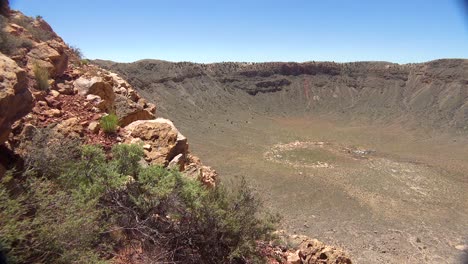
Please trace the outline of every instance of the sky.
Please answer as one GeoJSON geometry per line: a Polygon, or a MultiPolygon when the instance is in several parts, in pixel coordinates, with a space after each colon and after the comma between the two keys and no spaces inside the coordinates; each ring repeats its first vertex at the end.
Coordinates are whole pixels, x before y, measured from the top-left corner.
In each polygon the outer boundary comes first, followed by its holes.
{"type": "Polygon", "coordinates": [[[362,61],[387,61],[399,63],[421,62],[442,58],[468,58],[468,13],[462,4],[463,0],[313,0],[233,0],[229,1],[215,0],[74,0],[10,0],[11,7],[30,16],[41,15],[66,42],[81,49],[85,57],[92,59],[104,59],[122,62],[130,62],[147,58],[174,61],[211,62],[234,61],[258,62],[269,61],[332,61],[339,62],[362,61]]]}

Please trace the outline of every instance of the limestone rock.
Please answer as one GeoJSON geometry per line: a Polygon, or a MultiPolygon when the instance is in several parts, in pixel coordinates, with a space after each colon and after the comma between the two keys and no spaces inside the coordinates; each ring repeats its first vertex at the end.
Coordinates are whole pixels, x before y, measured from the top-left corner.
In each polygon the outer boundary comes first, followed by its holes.
{"type": "Polygon", "coordinates": [[[210,187],[215,187],[217,183],[218,179],[218,175],[216,171],[212,168],[208,166],[204,166],[201,162],[199,158],[191,154],[188,154],[187,157],[186,165],[184,170],[184,174],[191,178],[196,179],[202,182],[205,186],[210,187]]]}
{"type": "Polygon", "coordinates": [[[302,264],[301,258],[299,256],[299,250],[295,252],[288,252],[286,253],[287,261],[288,264],[302,264]]]}
{"type": "Polygon", "coordinates": [[[103,78],[99,77],[94,77],[88,78],[83,76],[74,81],[74,87],[77,89],[79,94],[84,96],[89,95],[97,95],[102,99],[103,103],[98,106],[101,110],[109,112],[113,111],[114,107],[115,99],[115,94],[110,83],[106,82],[103,78]]]}
{"type": "Polygon", "coordinates": [[[0,54],[0,144],[4,142],[7,138],[11,128],[10,128],[13,122],[19,119],[28,113],[33,108],[33,97],[27,86],[27,79],[26,72],[19,67],[14,61],[1,53],[0,54]]]}
{"type": "Polygon", "coordinates": [[[54,90],[50,90],[50,92],[49,92],[52,96],[53,97],[55,98],[59,96],[60,94],[58,91],[54,90]]]}
{"type": "Polygon", "coordinates": [[[123,79],[118,75],[115,73],[110,72],[108,75],[113,80],[115,91],[116,93],[120,93],[124,92],[125,93],[127,92],[127,88],[131,86],[123,79]],[[123,87],[123,91],[122,89],[123,87]]]}
{"type": "Polygon", "coordinates": [[[300,244],[299,249],[299,256],[304,264],[332,263],[337,264],[351,264],[352,262],[346,254],[342,251],[334,247],[326,245],[319,241],[315,239],[307,239],[300,244]]]}
{"type": "Polygon", "coordinates": [[[97,134],[99,132],[100,126],[99,122],[95,121],[92,121],[88,126],[88,130],[89,130],[93,133],[97,134]]]}
{"type": "Polygon", "coordinates": [[[56,109],[50,109],[45,111],[45,115],[51,117],[60,117],[62,114],[60,110],[56,109]]]}
{"type": "Polygon", "coordinates": [[[130,88],[127,89],[128,94],[128,98],[134,102],[139,102],[137,101],[141,98],[140,97],[136,91],[130,88]]]}
{"type": "Polygon", "coordinates": [[[122,95],[117,95],[115,103],[115,112],[119,119],[119,124],[123,127],[135,121],[140,120],[149,120],[155,118],[154,114],[135,103],[122,95]]]}
{"type": "Polygon", "coordinates": [[[155,104],[151,103],[147,103],[147,107],[145,109],[149,112],[153,114],[156,114],[156,109],[157,109],[155,104]]]}
{"type": "Polygon", "coordinates": [[[186,155],[188,148],[187,140],[175,127],[171,121],[163,118],[159,118],[152,120],[141,120],[133,122],[124,128],[126,134],[124,138],[124,143],[141,143],[145,145],[150,145],[150,149],[148,147],[144,150],[145,154],[145,160],[152,164],[157,164],[167,166],[170,161],[179,154],[186,155]]]}

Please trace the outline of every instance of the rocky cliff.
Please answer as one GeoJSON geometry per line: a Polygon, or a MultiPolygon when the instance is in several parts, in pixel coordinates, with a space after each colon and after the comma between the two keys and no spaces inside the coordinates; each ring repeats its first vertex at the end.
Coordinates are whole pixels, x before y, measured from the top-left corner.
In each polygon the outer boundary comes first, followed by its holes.
{"type": "MultiPolygon", "coordinates": [[[[27,41],[28,45],[11,50],[10,57],[0,53],[0,67],[1,77],[0,103],[1,115],[0,119],[1,143],[10,138],[6,144],[11,154],[17,152],[28,133],[42,127],[52,127],[54,132],[69,137],[77,138],[84,143],[95,144],[102,144],[108,147],[119,142],[141,143],[145,146],[146,160],[148,164],[160,164],[166,166],[177,166],[184,171],[187,167],[187,173],[211,186],[215,186],[216,174],[211,168],[202,165],[198,159],[189,153],[187,140],[170,121],[155,116],[156,106],[148,102],[137,93],[130,84],[116,74],[92,65],[88,65],[85,61],[80,61],[79,54],[64,42],[42,18],[31,19],[16,11],[10,11],[8,22],[4,22],[2,34],[4,39],[15,38],[23,43],[27,41]],[[99,126],[100,117],[114,112],[118,117],[120,128],[115,135],[106,135],[99,126]],[[34,71],[38,68],[47,70],[49,88],[41,91],[34,71]],[[39,38],[37,30],[42,35],[47,35],[46,39],[39,38]]],[[[3,167],[10,169],[14,166],[6,153],[2,153],[3,167]]]]}

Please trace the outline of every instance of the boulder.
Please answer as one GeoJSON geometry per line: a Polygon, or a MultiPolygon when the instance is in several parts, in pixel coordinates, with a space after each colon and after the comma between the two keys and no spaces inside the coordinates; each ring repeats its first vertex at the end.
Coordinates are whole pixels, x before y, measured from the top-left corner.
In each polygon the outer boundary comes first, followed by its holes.
{"type": "Polygon", "coordinates": [[[103,102],[104,103],[100,103],[98,107],[103,111],[110,112],[114,111],[115,94],[110,83],[105,81],[103,78],[95,76],[90,78],[83,76],[74,81],[74,86],[80,95],[86,96],[87,95],[96,95],[100,97],[103,102]]]}
{"type": "Polygon", "coordinates": [[[48,42],[43,42],[36,45],[27,55],[28,59],[28,63],[27,67],[32,71],[36,63],[40,66],[46,68],[51,76],[61,76],[67,68],[68,64],[68,55],[64,51],[64,44],[56,41],[50,41],[48,42]]]}
{"type": "Polygon", "coordinates": [[[0,144],[2,144],[7,138],[10,132],[11,126],[14,122],[27,114],[33,108],[33,98],[31,93],[28,88],[28,84],[26,72],[19,67],[14,61],[1,53],[0,54],[0,144]]]}
{"type": "Polygon", "coordinates": [[[115,112],[119,119],[119,125],[123,127],[135,121],[140,120],[149,120],[155,118],[154,114],[122,95],[117,95],[115,103],[115,112]]]}
{"type": "Polygon", "coordinates": [[[130,85],[123,79],[118,75],[115,73],[109,72],[108,76],[113,80],[115,91],[120,93],[123,91],[125,91],[126,92],[128,87],[130,87],[130,85]],[[121,90],[122,87],[125,90],[121,90]]]}
{"type": "Polygon", "coordinates": [[[171,121],[163,118],[158,118],[153,120],[141,120],[133,122],[125,127],[124,143],[138,143],[146,146],[144,150],[145,154],[145,160],[151,164],[157,164],[167,166],[171,160],[173,160],[177,155],[182,154],[183,159],[187,153],[188,149],[187,139],[178,131],[171,121]]]}
{"type": "Polygon", "coordinates": [[[332,263],[337,264],[351,264],[352,262],[350,259],[343,251],[331,246],[326,245],[323,243],[315,239],[305,239],[299,246],[299,256],[304,264],[332,263]]]}

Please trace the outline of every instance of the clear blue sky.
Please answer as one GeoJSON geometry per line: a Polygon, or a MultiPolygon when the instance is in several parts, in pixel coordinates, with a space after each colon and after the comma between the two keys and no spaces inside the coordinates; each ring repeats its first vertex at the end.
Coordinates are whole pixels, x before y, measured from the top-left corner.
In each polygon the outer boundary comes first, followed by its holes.
{"type": "Polygon", "coordinates": [[[418,62],[441,58],[468,58],[468,19],[461,0],[282,0],[233,0],[229,1],[215,0],[161,0],[10,0],[11,7],[31,16],[42,15],[66,42],[80,48],[86,57],[126,62],[147,58],[177,61],[211,62],[228,61],[335,61],[339,62],[371,60],[391,61],[401,63],[418,62]]]}

